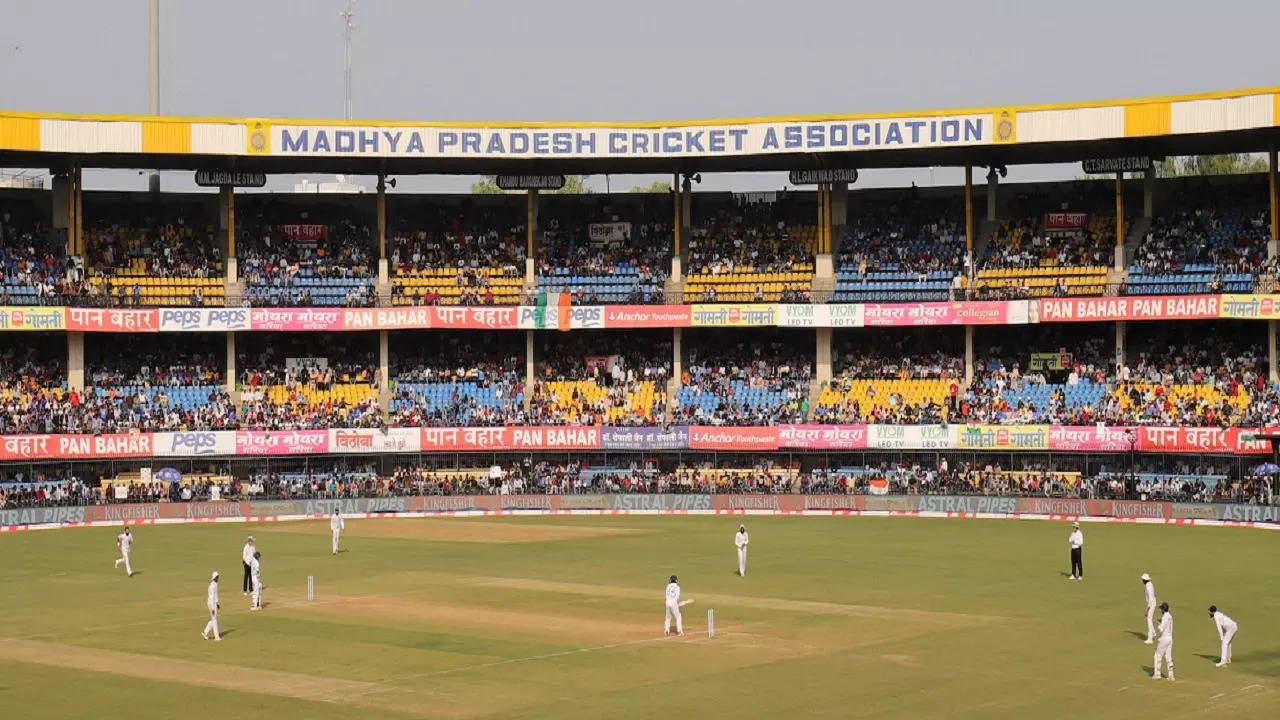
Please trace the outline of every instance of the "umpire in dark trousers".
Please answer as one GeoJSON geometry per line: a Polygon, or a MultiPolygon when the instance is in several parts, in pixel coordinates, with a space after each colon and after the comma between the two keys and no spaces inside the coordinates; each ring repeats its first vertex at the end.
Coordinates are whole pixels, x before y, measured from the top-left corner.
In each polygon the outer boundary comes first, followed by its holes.
{"type": "Polygon", "coordinates": [[[252,591],[252,585],[250,561],[257,550],[253,536],[248,536],[245,544],[242,550],[242,558],[244,573],[242,587],[243,595],[249,595],[252,591]]]}
{"type": "Polygon", "coordinates": [[[1082,550],[1084,539],[1078,522],[1073,523],[1073,530],[1069,538],[1069,542],[1071,550],[1071,573],[1068,579],[1073,580],[1083,580],[1082,550]]]}

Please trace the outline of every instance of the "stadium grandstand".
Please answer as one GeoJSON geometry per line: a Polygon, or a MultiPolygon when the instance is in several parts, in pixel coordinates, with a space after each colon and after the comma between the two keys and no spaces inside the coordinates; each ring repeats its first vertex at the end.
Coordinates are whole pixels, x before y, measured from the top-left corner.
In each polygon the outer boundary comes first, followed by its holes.
{"type": "Polygon", "coordinates": [[[0,254],[4,275],[0,400],[7,462],[34,463],[5,495],[7,505],[169,497],[283,497],[300,493],[677,492],[862,493],[871,489],[1109,497],[1135,493],[1184,498],[1243,497],[1261,487],[1253,470],[1270,452],[1265,430],[1280,424],[1277,348],[1276,89],[1062,107],[1001,107],[966,113],[676,124],[663,132],[600,126],[470,128],[409,123],[401,141],[432,144],[421,158],[392,147],[386,124],[160,118],[84,118],[0,113],[0,165],[51,167],[52,188],[0,187],[0,254]],[[90,192],[81,187],[86,169],[122,167],[204,171],[208,192],[90,192]],[[252,193],[262,176],[287,171],[373,173],[376,193],[252,193]],[[553,194],[563,172],[672,172],[666,192],[553,194]],[[1268,172],[1206,177],[1158,173],[1162,157],[1208,153],[1267,153],[1268,172]],[[967,182],[957,187],[859,187],[855,169],[962,165],[967,182]],[[506,193],[424,195],[395,191],[394,175],[493,172],[506,193]],[[697,192],[703,173],[795,170],[788,188],[764,192],[697,192]],[[1020,165],[1084,160],[1079,179],[1019,182],[1020,165]],[[161,488],[136,473],[154,456],[202,480],[161,488]],[[517,149],[521,139],[569,145],[564,157],[538,159],[517,149]],[[92,479],[132,478],[120,499],[92,479]]]}

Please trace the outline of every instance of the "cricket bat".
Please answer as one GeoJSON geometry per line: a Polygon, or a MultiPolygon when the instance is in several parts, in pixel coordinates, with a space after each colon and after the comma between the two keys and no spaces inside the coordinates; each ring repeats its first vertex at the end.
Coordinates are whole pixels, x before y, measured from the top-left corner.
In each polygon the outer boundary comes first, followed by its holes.
{"type": "Polygon", "coordinates": [[[678,607],[682,607],[686,605],[694,603],[694,599],[690,598],[691,599],[686,599],[679,602],[678,607]]]}

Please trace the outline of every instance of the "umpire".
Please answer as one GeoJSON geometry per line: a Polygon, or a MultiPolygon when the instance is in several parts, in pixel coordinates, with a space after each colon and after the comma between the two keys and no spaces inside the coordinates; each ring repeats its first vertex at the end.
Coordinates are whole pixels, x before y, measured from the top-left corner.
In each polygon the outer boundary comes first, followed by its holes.
{"type": "Polygon", "coordinates": [[[1078,521],[1073,524],[1073,530],[1069,538],[1069,542],[1071,550],[1071,573],[1068,579],[1073,580],[1083,580],[1082,550],[1084,539],[1078,521]]]}
{"type": "Polygon", "coordinates": [[[250,595],[253,587],[251,577],[251,561],[257,551],[253,536],[248,536],[245,544],[242,550],[242,558],[244,574],[243,576],[242,591],[244,595],[250,595]]]}

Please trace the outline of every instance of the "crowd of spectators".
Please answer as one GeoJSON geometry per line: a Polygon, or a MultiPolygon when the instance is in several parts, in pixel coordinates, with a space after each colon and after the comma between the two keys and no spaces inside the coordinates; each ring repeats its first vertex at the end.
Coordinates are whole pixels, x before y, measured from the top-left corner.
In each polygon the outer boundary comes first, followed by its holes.
{"type": "Polygon", "coordinates": [[[1157,215],[1147,235],[1135,251],[1133,265],[1148,274],[1173,274],[1184,272],[1188,266],[1212,265],[1215,273],[1255,275],[1267,260],[1267,241],[1269,237],[1268,210],[1261,197],[1254,204],[1238,195],[1235,189],[1199,188],[1180,192],[1172,205],[1174,213],[1157,215]]]}
{"type": "Polygon", "coordinates": [[[261,337],[260,350],[241,354],[236,366],[242,369],[240,378],[241,400],[241,426],[246,429],[279,430],[314,429],[337,427],[382,427],[386,424],[378,401],[379,373],[371,338],[365,334],[347,334],[327,338],[324,345],[317,345],[308,338],[289,334],[261,337]]]}
{"type": "Polygon", "coordinates": [[[781,335],[771,337],[763,333],[747,341],[742,335],[713,333],[699,340],[690,350],[684,363],[675,416],[676,424],[737,425],[765,425],[802,422],[808,417],[812,359],[781,335]]]}
{"type": "Polygon", "coordinates": [[[407,339],[403,346],[397,347],[390,373],[394,386],[390,409],[390,424],[398,426],[500,426],[525,423],[523,403],[526,365],[524,358],[524,338],[509,334],[484,336],[474,333],[454,333],[407,339]]]}
{"type": "Polygon", "coordinates": [[[851,206],[848,212],[848,223],[840,245],[838,259],[841,268],[856,271],[858,275],[882,272],[905,272],[924,275],[938,270],[955,274],[964,271],[966,246],[963,223],[963,201],[958,198],[952,200],[922,199],[913,190],[888,202],[851,206]]]}
{"type": "Polygon", "coordinates": [[[646,425],[661,424],[665,421],[667,408],[667,385],[671,370],[672,344],[668,333],[612,333],[599,337],[568,336],[545,338],[540,354],[541,364],[536,370],[529,417],[531,424],[573,424],[646,425]]]}
{"type": "Polygon", "coordinates": [[[239,218],[236,252],[239,276],[245,285],[245,300],[254,305],[285,306],[336,305],[355,306],[373,306],[377,300],[373,282],[377,272],[378,249],[373,227],[361,214],[338,206],[324,206],[304,209],[286,205],[260,209],[239,218]]]}
{"type": "Polygon", "coordinates": [[[813,227],[816,210],[801,199],[784,193],[771,202],[745,200],[726,205],[707,204],[695,208],[688,248],[689,273],[707,272],[713,275],[724,275],[748,268],[756,272],[783,273],[812,268],[814,247],[792,235],[797,226],[813,227]]]}

